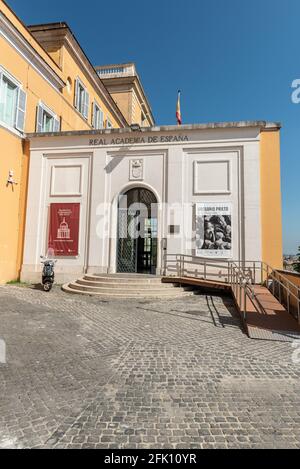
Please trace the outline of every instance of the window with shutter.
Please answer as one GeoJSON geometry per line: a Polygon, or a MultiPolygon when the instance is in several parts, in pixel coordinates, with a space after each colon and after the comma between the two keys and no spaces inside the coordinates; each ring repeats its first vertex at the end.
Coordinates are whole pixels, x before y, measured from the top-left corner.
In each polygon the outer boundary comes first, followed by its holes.
{"type": "Polygon", "coordinates": [[[39,132],[55,132],[60,131],[60,118],[49,108],[44,104],[41,101],[38,105],[37,110],[37,120],[36,131],[39,132]]]}
{"type": "Polygon", "coordinates": [[[26,103],[26,94],[21,85],[11,74],[1,67],[0,68],[0,121],[4,124],[14,129],[16,129],[22,132],[24,131],[26,103]]]}
{"type": "Polygon", "coordinates": [[[36,130],[38,133],[43,132],[43,117],[44,111],[43,107],[39,104],[37,107],[37,113],[36,126],[36,130]]]}
{"type": "Polygon", "coordinates": [[[89,94],[87,90],[79,78],[76,79],[75,92],[75,105],[76,109],[80,112],[85,119],[88,119],[89,111],[89,94]]]}
{"type": "Polygon", "coordinates": [[[97,103],[98,102],[94,101],[93,106],[93,117],[92,124],[95,129],[99,129],[103,128],[103,112],[100,107],[97,103]]]}

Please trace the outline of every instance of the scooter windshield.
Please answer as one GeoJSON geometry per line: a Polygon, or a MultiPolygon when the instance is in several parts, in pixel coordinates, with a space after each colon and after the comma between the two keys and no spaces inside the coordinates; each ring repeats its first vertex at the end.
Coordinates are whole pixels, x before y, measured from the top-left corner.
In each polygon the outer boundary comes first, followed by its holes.
{"type": "Polygon", "coordinates": [[[48,258],[46,259],[54,259],[55,255],[54,249],[52,248],[48,248],[46,257],[48,258]]]}

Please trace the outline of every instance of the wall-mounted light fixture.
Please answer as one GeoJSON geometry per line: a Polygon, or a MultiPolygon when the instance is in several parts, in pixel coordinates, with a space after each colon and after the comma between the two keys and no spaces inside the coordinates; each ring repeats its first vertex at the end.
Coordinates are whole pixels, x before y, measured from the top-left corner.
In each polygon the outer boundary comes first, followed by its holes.
{"type": "Polygon", "coordinates": [[[10,170],[8,175],[6,187],[11,186],[13,190],[14,186],[15,185],[19,184],[14,180],[14,174],[13,170],[10,170]]]}

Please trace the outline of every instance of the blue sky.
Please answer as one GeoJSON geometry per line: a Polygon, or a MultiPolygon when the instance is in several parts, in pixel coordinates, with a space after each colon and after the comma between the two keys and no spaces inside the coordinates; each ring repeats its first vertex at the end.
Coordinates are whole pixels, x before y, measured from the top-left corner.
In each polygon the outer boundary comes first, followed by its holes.
{"type": "Polygon", "coordinates": [[[112,2],[93,0],[81,2],[70,0],[53,0],[49,3],[38,0],[8,0],[9,5],[26,24],[60,21],[67,21],[92,63],[96,65],[132,61],[136,63],[158,124],[175,124],[176,89],[182,89],[182,107],[183,123],[194,123],[216,121],[257,120],[281,121],[283,125],[281,141],[283,218],[284,236],[284,253],[294,253],[300,243],[300,154],[300,106],[291,102],[291,83],[296,79],[300,79],[300,56],[299,52],[300,36],[300,0],[153,0],[149,2],[116,0],[112,2]]]}

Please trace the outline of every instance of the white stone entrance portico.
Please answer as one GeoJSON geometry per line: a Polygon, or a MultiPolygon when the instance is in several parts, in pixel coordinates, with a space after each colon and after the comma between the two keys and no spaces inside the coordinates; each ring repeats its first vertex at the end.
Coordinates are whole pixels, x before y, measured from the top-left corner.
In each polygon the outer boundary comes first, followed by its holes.
{"type": "MultiPolygon", "coordinates": [[[[144,128],[139,131],[121,129],[29,135],[31,150],[29,185],[24,256],[21,278],[26,281],[37,281],[40,277],[40,255],[46,252],[49,244],[50,210],[52,204],[80,204],[78,251],[76,255],[59,255],[56,270],[57,282],[71,281],[85,273],[116,273],[120,267],[120,250],[133,252],[138,256],[143,256],[152,273],[160,274],[163,270],[164,253],[174,254],[178,253],[238,260],[262,260],[261,237],[260,141],[261,130],[278,128],[278,124],[268,124],[264,122],[240,122],[236,123],[144,128]],[[120,217],[120,197],[135,189],[140,194],[152,194],[157,203],[156,216],[145,215],[137,220],[150,240],[144,243],[139,241],[135,244],[128,241],[128,225],[137,218],[137,211],[130,213],[124,242],[120,248],[119,239],[120,217]],[[224,217],[211,214],[205,218],[206,239],[197,242],[197,232],[202,229],[197,213],[203,207],[209,211],[213,206],[226,211],[224,217]],[[147,243],[155,246],[155,261],[149,257],[147,243]]],[[[136,264],[135,272],[141,270],[141,258],[137,258],[136,264]]]]}

